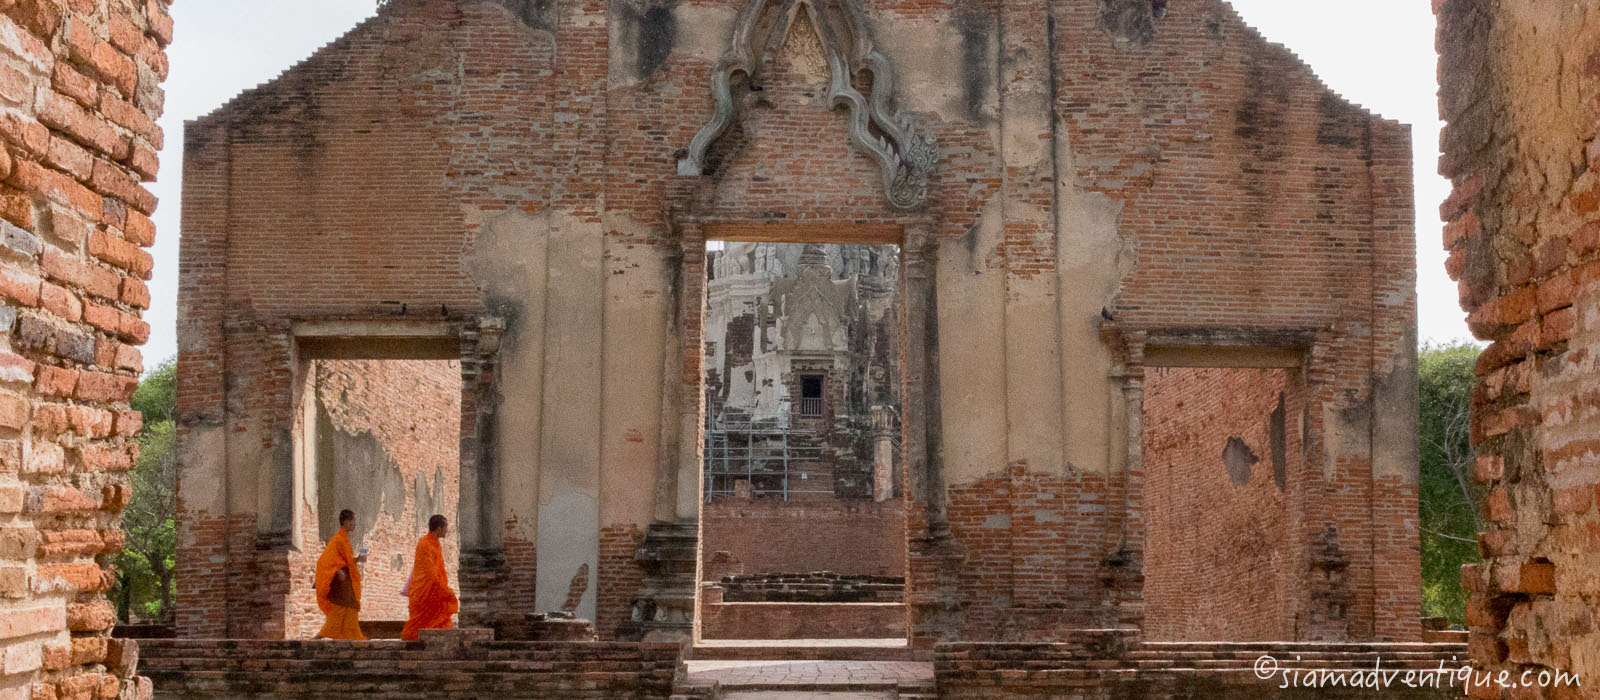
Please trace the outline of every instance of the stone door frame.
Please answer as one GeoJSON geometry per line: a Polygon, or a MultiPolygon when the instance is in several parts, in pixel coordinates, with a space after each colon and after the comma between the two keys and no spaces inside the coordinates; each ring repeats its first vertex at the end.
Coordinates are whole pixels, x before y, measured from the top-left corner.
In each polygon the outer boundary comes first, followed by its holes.
{"type": "MultiPolygon", "coordinates": [[[[674,520],[693,517],[699,529],[703,491],[704,397],[704,332],[707,241],[718,240],[749,242],[849,244],[894,244],[900,247],[901,382],[902,450],[901,492],[907,506],[905,523],[908,546],[928,538],[930,532],[949,534],[944,515],[944,487],[938,459],[939,411],[938,398],[936,277],[937,241],[929,226],[892,222],[828,221],[782,222],[714,219],[683,215],[673,222],[679,245],[677,317],[674,325],[681,370],[678,382],[670,382],[664,395],[662,426],[677,426],[676,435],[663,435],[672,441],[662,447],[663,462],[658,477],[658,495],[675,494],[674,520]]],[[[700,641],[700,582],[703,575],[703,555],[697,553],[694,640],[700,641]]],[[[913,589],[919,586],[908,555],[906,578],[906,597],[909,611],[913,589]]],[[[909,612],[908,634],[914,638],[916,612],[909,612]]]]}

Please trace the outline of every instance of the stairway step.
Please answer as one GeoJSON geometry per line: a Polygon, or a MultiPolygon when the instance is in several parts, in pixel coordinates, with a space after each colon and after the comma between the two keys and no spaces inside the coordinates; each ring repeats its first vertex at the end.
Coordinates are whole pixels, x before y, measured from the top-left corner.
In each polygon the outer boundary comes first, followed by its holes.
{"type": "Polygon", "coordinates": [[[931,651],[910,649],[904,646],[862,645],[836,645],[801,647],[786,645],[763,644],[759,642],[738,644],[716,643],[720,640],[706,640],[712,644],[696,645],[685,658],[699,660],[797,661],[802,660],[829,661],[905,661],[928,662],[934,660],[931,651]]]}

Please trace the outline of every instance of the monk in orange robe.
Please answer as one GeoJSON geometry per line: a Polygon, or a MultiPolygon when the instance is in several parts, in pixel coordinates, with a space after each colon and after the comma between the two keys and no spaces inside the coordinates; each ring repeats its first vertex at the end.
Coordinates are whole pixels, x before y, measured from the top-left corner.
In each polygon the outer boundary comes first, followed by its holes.
{"type": "Polygon", "coordinates": [[[320,638],[343,640],[367,640],[359,626],[359,605],[361,593],[361,576],[358,564],[364,561],[366,555],[357,558],[349,541],[349,533],[355,528],[355,514],[348,509],[340,512],[340,529],[329,541],[317,563],[315,581],[315,588],[318,605],[326,616],[326,623],[318,634],[320,638]],[[350,587],[354,593],[354,607],[349,606],[350,600],[335,601],[334,578],[342,570],[348,572],[350,587]]]}
{"type": "Polygon", "coordinates": [[[429,533],[421,538],[417,544],[412,575],[408,587],[409,619],[402,632],[402,640],[416,640],[421,629],[449,629],[453,627],[452,617],[459,609],[457,594],[450,588],[444,561],[441,541],[448,533],[448,521],[443,515],[433,515],[429,520],[429,533]]]}

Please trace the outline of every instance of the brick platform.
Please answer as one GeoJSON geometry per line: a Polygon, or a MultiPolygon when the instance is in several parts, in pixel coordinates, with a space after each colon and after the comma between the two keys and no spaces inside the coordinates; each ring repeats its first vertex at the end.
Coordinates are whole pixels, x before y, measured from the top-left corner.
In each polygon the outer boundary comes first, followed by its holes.
{"type": "MultiPolygon", "coordinates": [[[[157,697],[184,700],[300,700],[358,693],[379,700],[469,696],[518,699],[742,698],[825,698],[831,695],[892,698],[1052,698],[1081,700],[1119,698],[1370,698],[1373,691],[1347,688],[1279,688],[1282,679],[1259,680],[1252,667],[1262,655],[1274,655],[1286,669],[1369,672],[1380,658],[1383,671],[1398,672],[1461,668],[1468,653],[1465,644],[1235,643],[1208,642],[1141,643],[1130,632],[1082,631],[1063,634],[1067,642],[1050,644],[967,643],[943,645],[931,654],[883,640],[710,643],[694,647],[681,662],[679,646],[667,644],[522,642],[488,641],[482,629],[443,633],[421,642],[244,641],[240,640],[149,640],[141,642],[142,670],[156,682],[157,697]]],[[[1460,687],[1406,689],[1398,677],[1381,696],[1412,700],[1460,697],[1460,687]]]]}
{"type": "Polygon", "coordinates": [[[1421,675],[1439,668],[1458,669],[1467,663],[1467,647],[1463,644],[1250,643],[1201,642],[1128,644],[1130,638],[1113,632],[1098,635],[1083,635],[1063,644],[957,644],[940,646],[935,661],[938,697],[999,699],[1047,697],[1060,700],[1099,700],[1113,698],[1383,698],[1422,699],[1461,697],[1460,687],[1441,680],[1439,688],[1407,688],[1403,676],[1409,670],[1421,675]],[[1282,688],[1284,677],[1258,678],[1255,664],[1266,654],[1282,662],[1277,668],[1302,671],[1327,670],[1360,673],[1372,671],[1381,658],[1381,670],[1397,673],[1388,687],[1378,690],[1341,686],[1282,688]]]}
{"type": "Polygon", "coordinates": [[[670,691],[679,653],[677,645],[534,642],[445,641],[397,642],[182,640],[142,641],[143,673],[154,679],[158,698],[193,700],[210,699],[307,700],[339,696],[389,700],[459,697],[551,700],[665,698],[670,691]]]}

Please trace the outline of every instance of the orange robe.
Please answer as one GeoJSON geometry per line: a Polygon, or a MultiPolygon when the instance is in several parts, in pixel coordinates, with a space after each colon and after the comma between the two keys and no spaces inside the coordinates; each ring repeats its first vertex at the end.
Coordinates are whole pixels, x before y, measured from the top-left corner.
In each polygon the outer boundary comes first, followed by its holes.
{"type": "Polygon", "coordinates": [[[335,574],[341,569],[347,569],[358,604],[361,597],[361,576],[354,552],[346,532],[342,528],[329,541],[317,564],[315,582],[317,602],[326,617],[326,622],[318,636],[322,638],[348,640],[362,640],[366,639],[359,626],[359,609],[335,605],[330,598],[330,590],[335,574]]]}
{"type": "Polygon", "coordinates": [[[409,619],[402,633],[402,640],[418,640],[418,631],[424,629],[448,629],[453,627],[452,617],[459,609],[457,594],[449,586],[440,540],[430,532],[421,538],[417,544],[409,593],[409,619]]]}

